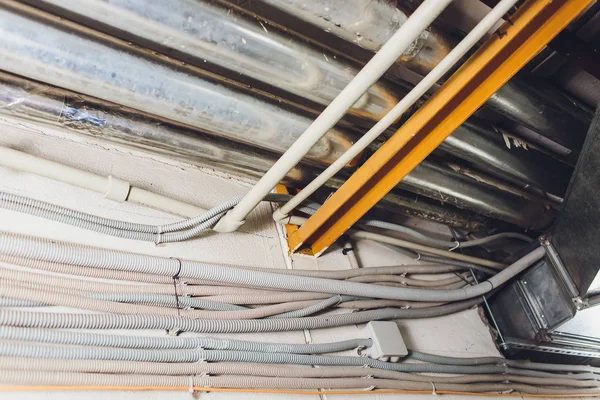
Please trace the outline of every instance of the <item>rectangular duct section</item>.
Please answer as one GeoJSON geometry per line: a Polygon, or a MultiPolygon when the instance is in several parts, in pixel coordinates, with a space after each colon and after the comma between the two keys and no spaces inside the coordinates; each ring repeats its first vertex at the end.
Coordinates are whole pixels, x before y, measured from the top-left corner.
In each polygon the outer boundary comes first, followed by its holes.
{"type": "Polygon", "coordinates": [[[600,365],[600,333],[597,326],[600,315],[600,308],[594,306],[598,304],[600,265],[600,254],[597,249],[600,220],[600,200],[598,193],[600,178],[600,161],[597,156],[600,152],[600,108],[594,118],[566,195],[563,207],[552,230],[541,240],[547,251],[547,257],[493,297],[490,303],[490,312],[497,325],[500,344],[507,356],[554,362],[571,362],[600,365]]]}

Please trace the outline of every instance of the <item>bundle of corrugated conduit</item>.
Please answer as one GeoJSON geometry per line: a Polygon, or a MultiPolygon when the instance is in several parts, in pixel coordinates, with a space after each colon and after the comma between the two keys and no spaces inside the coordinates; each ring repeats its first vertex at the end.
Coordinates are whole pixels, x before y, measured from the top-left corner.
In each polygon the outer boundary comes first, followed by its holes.
{"type": "Polygon", "coordinates": [[[328,389],[349,391],[368,388],[374,391],[495,392],[513,391],[547,396],[600,394],[598,368],[513,361],[497,357],[475,358],[451,358],[410,351],[406,359],[374,359],[361,355],[362,350],[373,345],[370,337],[325,344],[274,344],[198,336],[205,334],[289,331],[365,323],[374,320],[434,317],[467,309],[481,302],[483,297],[542,257],[543,249],[536,250],[481,283],[475,283],[465,267],[441,264],[409,265],[333,271],[269,270],[233,267],[193,261],[121,252],[8,233],[0,233],[0,364],[2,383],[31,387],[144,388],[211,390],[218,388],[241,389],[328,389]],[[169,331],[159,336],[135,336],[88,332],[89,330],[149,329],[169,331]],[[454,278],[439,280],[415,279],[411,274],[438,274],[453,272],[454,278]],[[83,310],[79,312],[46,312],[44,306],[63,306],[83,310]],[[334,308],[349,308],[356,312],[323,314],[334,308]]]}

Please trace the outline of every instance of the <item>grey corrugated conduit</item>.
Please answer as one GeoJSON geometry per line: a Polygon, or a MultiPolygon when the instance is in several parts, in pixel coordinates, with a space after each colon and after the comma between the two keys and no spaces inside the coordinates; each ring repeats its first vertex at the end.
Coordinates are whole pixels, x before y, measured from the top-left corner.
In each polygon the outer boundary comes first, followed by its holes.
{"type": "Polygon", "coordinates": [[[47,305],[45,303],[29,301],[15,299],[7,298],[0,298],[0,307],[42,307],[47,305]]]}
{"type": "MultiPolygon", "coordinates": [[[[200,390],[204,388],[228,388],[319,389],[325,388],[330,389],[370,389],[374,388],[431,391],[432,387],[431,383],[423,382],[413,382],[374,378],[286,378],[247,376],[180,376],[146,375],[89,374],[75,373],[59,373],[36,371],[24,371],[6,370],[0,377],[0,382],[22,385],[90,386],[153,387],[170,387],[189,388],[193,390],[200,390]]],[[[572,395],[599,394],[600,390],[596,388],[543,388],[525,384],[507,383],[462,384],[441,383],[435,386],[436,390],[482,392],[516,391],[533,394],[572,395]]]]}
{"type": "MultiPolygon", "coordinates": [[[[308,310],[313,309],[310,303],[316,303],[318,299],[331,297],[327,294],[302,292],[296,292],[259,295],[241,295],[237,294],[220,296],[190,297],[186,295],[175,295],[173,286],[171,286],[173,294],[168,295],[137,293],[82,293],[81,296],[110,302],[133,303],[166,307],[194,308],[217,311],[247,310],[249,308],[223,301],[227,299],[237,300],[238,303],[255,305],[262,304],[287,303],[287,306],[279,304],[263,311],[275,310],[283,308],[303,310],[303,306],[309,304],[308,310]],[[218,301],[210,300],[214,298],[218,301]]],[[[25,287],[31,290],[49,291],[70,295],[78,288],[74,286],[69,288],[57,287],[24,281],[12,282],[12,285],[25,287]]],[[[19,293],[23,297],[29,296],[27,294],[19,293]]],[[[50,306],[49,302],[39,304],[50,306]]],[[[31,296],[40,297],[39,293],[31,296]]],[[[257,314],[257,311],[247,312],[257,314]]],[[[94,304],[90,307],[99,307],[94,304]]],[[[88,302],[83,304],[90,306],[88,302]]]]}
{"type": "Polygon", "coordinates": [[[412,302],[393,300],[355,300],[340,303],[337,307],[341,308],[360,309],[377,309],[387,307],[396,307],[405,309],[418,308],[423,308],[439,306],[445,303],[412,302]]]}
{"type": "Polygon", "coordinates": [[[405,309],[391,308],[323,316],[277,319],[229,320],[200,319],[182,318],[173,316],[108,314],[49,313],[8,309],[0,309],[0,325],[43,328],[74,329],[146,329],[175,330],[200,333],[238,333],[291,331],[322,328],[364,323],[376,320],[431,318],[451,314],[468,309],[483,302],[482,296],[469,300],[447,304],[438,307],[405,309]]]}
{"type": "Polygon", "coordinates": [[[357,223],[362,226],[375,227],[381,229],[394,231],[411,236],[421,243],[441,248],[451,249],[456,248],[465,248],[478,246],[500,240],[511,239],[515,239],[529,243],[533,242],[533,239],[523,234],[510,232],[500,233],[477,239],[457,241],[451,241],[438,239],[430,237],[410,228],[404,226],[383,221],[368,219],[362,219],[357,223]]]}
{"type": "Polygon", "coordinates": [[[288,275],[314,277],[343,280],[366,275],[391,275],[414,274],[438,274],[457,271],[465,268],[453,266],[440,265],[439,263],[430,265],[424,264],[404,265],[377,267],[360,268],[344,270],[307,270],[285,269],[274,269],[247,267],[241,267],[241,268],[254,271],[267,271],[282,275],[288,275]]]}
{"type": "MultiPolygon", "coordinates": [[[[110,219],[74,210],[35,199],[0,191],[0,208],[7,209],[48,219],[104,234],[128,239],[161,243],[177,242],[187,240],[197,236],[213,227],[225,213],[233,208],[241,201],[242,197],[236,197],[212,208],[202,215],[165,225],[149,225],[110,219]]],[[[484,244],[503,239],[518,239],[529,243],[533,240],[525,235],[517,233],[501,233],[478,239],[454,242],[432,238],[413,229],[384,221],[368,219],[361,219],[359,225],[395,231],[409,235],[422,243],[437,247],[450,249],[458,247],[465,248],[484,244]]],[[[319,204],[310,203],[298,210],[312,215],[319,204]]],[[[266,197],[264,201],[286,201],[291,197],[272,194],[266,197]]]]}
{"type": "Polygon", "coordinates": [[[35,358],[105,360],[179,363],[199,362],[238,362],[268,364],[360,366],[367,366],[373,368],[403,372],[424,373],[471,374],[497,374],[508,373],[527,376],[537,376],[539,372],[522,369],[513,369],[503,365],[454,365],[419,363],[398,363],[382,361],[366,357],[273,353],[225,350],[179,349],[158,350],[154,349],[138,349],[103,347],[42,345],[5,341],[0,344],[0,356],[35,358]]]}
{"type": "Polygon", "coordinates": [[[431,363],[451,365],[476,365],[499,364],[505,364],[511,367],[541,370],[545,371],[566,372],[574,372],[593,373],[600,374],[600,368],[584,365],[575,365],[555,364],[539,363],[517,360],[510,360],[499,357],[486,357],[464,358],[441,356],[410,350],[408,357],[417,360],[431,363]]]}
{"type": "Polygon", "coordinates": [[[463,274],[442,279],[429,280],[410,278],[405,277],[401,275],[368,275],[360,276],[348,279],[349,281],[358,282],[366,282],[370,283],[379,282],[394,282],[417,287],[438,287],[461,282],[468,283],[468,277],[463,274]]]}
{"type": "Polygon", "coordinates": [[[74,220],[79,220],[89,222],[93,224],[112,228],[125,231],[158,234],[179,231],[185,229],[191,228],[209,220],[214,217],[220,215],[234,207],[241,199],[241,197],[236,197],[212,208],[202,215],[165,225],[151,225],[134,223],[106,218],[93,215],[34,199],[5,192],[0,192],[0,207],[4,208],[10,207],[10,203],[24,206],[17,211],[30,214],[35,209],[48,212],[48,215],[53,215],[57,218],[63,216],[68,218],[61,222],[69,224],[74,220]]]}
{"type": "Polygon", "coordinates": [[[540,247],[525,256],[486,281],[465,288],[452,290],[435,290],[404,288],[395,288],[377,285],[309,277],[280,275],[267,272],[244,269],[209,263],[170,259],[153,256],[135,254],[52,241],[49,240],[2,232],[0,236],[0,252],[12,256],[77,265],[148,273],[185,278],[194,278],[235,284],[244,286],[339,294],[370,298],[375,296],[382,299],[418,301],[456,301],[480,296],[496,288],[510,279],[544,256],[544,249],[540,247]]]}
{"type": "Polygon", "coordinates": [[[357,297],[336,295],[328,299],[324,300],[302,309],[279,314],[267,317],[268,318],[298,318],[303,317],[314,314],[327,309],[330,307],[335,306],[344,301],[348,301],[356,299],[357,297]]]}
{"type": "Polygon", "coordinates": [[[331,294],[323,293],[299,292],[279,293],[275,292],[272,294],[257,295],[249,294],[229,294],[210,296],[206,296],[205,299],[215,302],[219,302],[242,305],[248,305],[269,304],[294,301],[313,300],[325,299],[331,297],[331,294]]]}
{"type": "MultiPolygon", "coordinates": [[[[121,284],[125,281],[137,284],[141,283],[166,284],[173,285],[173,278],[168,276],[129,271],[104,269],[65,264],[63,263],[47,262],[40,260],[30,259],[5,255],[0,253],[0,262],[16,265],[32,269],[62,274],[65,275],[106,279],[120,282],[121,284]]],[[[206,284],[204,280],[185,278],[186,284],[206,284]]]]}
{"type": "MultiPolygon", "coordinates": [[[[3,279],[0,285],[0,297],[37,302],[56,306],[75,307],[79,309],[116,314],[129,314],[167,316],[175,315],[185,318],[199,318],[233,320],[261,318],[307,307],[315,303],[315,301],[307,301],[291,302],[266,306],[258,308],[218,311],[170,308],[156,306],[121,303],[74,295],[57,291],[35,289],[35,285],[14,285],[3,279]]],[[[174,306],[178,303],[174,295],[171,301],[174,306]]]]}
{"type": "Polygon", "coordinates": [[[512,382],[548,386],[598,387],[598,382],[591,380],[577,380],[558,375],[551,378],[541,378],[507,374],[481,374],[450,376],[430,376],[364,367],[330,366],[321,366],[317,369],[310,366],[295,366],[222,362],[218,363],[152,363],[129,361],[87,360],[37,359],[33,366],[30,358],[8,357],[0,357],[0,369],[6,370],[95,373],[118,374],[164,375],[202,375],[200,374],[265,376],[280,377],[317,378],[348,377],[372,377],[416,382],[451,383],[512,382]]]}
{"type": "MultiPolygon", "coordinates": [[[[85,292],[124,293],[143,293],[169,295],[174,295],[175,289],[178,296],[211,296],[232,295],[240,297],[245,296],[254,296],[258,298],[281,295],[290,297],[282,300],[275,298],[277,302],[319,299],[328,297],[328,294],[301,292],[286,292],[256,289],[237,287],[188,285],[184,282],[179,282],[174,286],[172,280],[170,284],[152,284],[138,285],[126,283],[111,283],[79,279],[79,277],[64,277],[25,271],[18,269],[5,268],[0,265],[0,278],[5,278],[13,280],[39,284],[45,287],[56,287],[74,289],[85,292]]],[[[249,304],[262,304],[260,303],[245,303],[249,304]]],[[[222,303],[228,301],[218,301],[222,303]]]]}
{"type": "Polygon", "coordinates": [[[163,349],[194,349],[201,348],[217,350],[230,350],[273,353],[308,354],[329,353],[372,346],[372,339],[355,339],[337,342],[317,344],[268,343],[230,339],[221,339],[206,337],[164,337],[103,334],[47,329],[27,328],[0,326],[0,339],[27,342],[36,342],[56,344],[122,348],[148,349],[152,350],[163,349]]]}

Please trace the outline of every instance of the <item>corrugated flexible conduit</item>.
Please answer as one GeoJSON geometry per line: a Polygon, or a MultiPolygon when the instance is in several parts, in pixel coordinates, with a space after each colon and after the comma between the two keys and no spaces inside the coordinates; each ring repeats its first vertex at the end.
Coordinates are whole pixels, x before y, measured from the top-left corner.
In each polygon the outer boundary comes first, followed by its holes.
{"type": "MultiPolygon", "coordinates": [[[[94,296],[99,298],[87,297],[69,294],[65,292],[37,289],[32,285],[23,284],[19,285],[11,284],[5,279],[0,284],[0,297],[36,302],[56,306],[74,307],[79,309],[116,314],[128,314],[166,316],[178,316],[184,318],[198,318],[228,320],[237,320],[261,318],[297,310],[313,305],[317,300],[291,302],[264,306],[259,308],[228,310],[212,310],[178,309],[151,305],[120,303],[114,301],[120,294],[114,296],[98,294],[94,296]],[[108,298],[114,300],[105,300],[100,298],[108,298]]],[[[169,305],[175,306],[180,299],[173,296],[168,296],[169,305]]],[[[143,294],[134,294],[138,300],[142,300],[143,294]]],[[[187,303],[192,302],[191,298],[187,303]]]]}
{"type": "Polygon", "coordinates": [[[451,314],[468,309],[483,302],[481,297],[434,307],[405,309],[389,308],[332,315],[297,318],[274,319],[226,320],[215,320],[183,318],[172,316],[116,314],[96,314],[52,313],[6,309],[0,309],[0,325],[27,327],[70,329],[146,329],[175,330],[200,333],[236,333],[292,331],[308,329],[315,329],[365,323],[376,320],[431,318],[451,314]]]}
{"type": "Polygon", "coordinates": [[[372,376],[376,378],[392,379],[417,382],[450,383],[512,382],[551,386],[596,387],[598,382],[557,377],[541,378],[507,374],[482,374],[450,376],[431,376],[372,368],[340,366],[321,366],[317,369],[310,366],[295,366],[241,363],[151,363],[131,361],[87,360],[37,359],[35,365],[31,364],[31,359],[16,357],[0,357],[0,369],[7,369],[28,371],[35,370],[42,371],[120,374],[163,375],[199,375],[203,374],[218,375],[240,375],[286,377],[326,378],[339,377],[359,377],[372,376]]]}
{"type": "MultiPolygon", "coordinates": [[[[158,350],[103,347],[40,345],[5,341],[0,344],[0,356],[33,358],[105,360],[179,363],[202,362],[237,362],[267,364],[359,366],[403,372],[422,373],[473,374],[511,374],[536,377],[548,377],[546,373],[533,370],[508,367],[504,364],[466,365],[454,365],[419,363],[399,363],[382,361],[366,357],[275,353],[223,350],[181,349],[158,350]]],[[[578,379],[579,375],[572,375],[572,379],[578,379]]]]}
{"type": "Polygon", "coordinates": [[[417,360],[431,363],[451,365],[475,365],[498,364],[502,363],[511,367],[563,372],[587,373],[591,372],[596,374],[600,374],[600,368],[584,365],[571,365],[559,364],[539,363],[526,361],[505,359],[500,357],[486,357],[464,358],[452,357],[435,355],[417,351],[411,350],[408,357],[417,360]]]}
{"type": "MultiPolygon", "coordinates": [[[[235,376],[222,376],[208,377],[197,376],[129,375],[101,374],[59,373],[36,371],[19,371],[10,370],[4,371],[0,379],[5,383],[43,385],[94,386],[98,387],[105,386],[180,387],[187,388],[193,391],[197,388],[277,388],[318,389],[324,388],[333,389],[358,388],[368,389],[381,388],[389,388],[409,390],[428,390],[431,394],[432,388],[431,383],[402,381],[374,378],[286,378],[235,376]]],[[[552,394],[557,395],[576,394],[580,395],[591,394],[600,394],[600,388],[544,388],[526,384],[508,383],[461,384],[441,383],[436,386],[436,390],[465,391],[482,393],[515,390],[525,393],[552,394]]]]}
{"type": "Polygon", "coordinates": [[[340,294],[370,298],[374,296],[384,299],[422,301],[456,301],[483,295],[504,283],[544,256],[544,249],[540,247],[525,256],[491,278],[479,284],[462,289],[448,290],[435,290],[404,288],[394,288],[377,285],[346,281],[338,281],[311,277],[279,275],[268,272],[249,270],[207,263],[162,258],[57,242],[9,233],[0,233],[0,253],[11,256],[92,267],[133,271],[185,278],[194,278],[231,283],[244,286],[340,294]]]}
{"type": "Polygon", "coordinates": [[[217,350],[230,350],[271,353],[312,354],[330,353],[360,348],[366,348],[372,345],[372,339],[354,339],[337,342],[318,344],[303,344],[260,342],[229,339],[221,339],[206,337],[161,337],[103,334],[84,332],[77,332],[51,329],[25,328],[6,326],[0,326],[0,339],[28,342],[38,342],[55,344],[105,347],[147,349],[153,350],[162,349],[194,349],[201,348],[217,350]]]}
{"type": "MultiPolygon", "coordinates": [[[[7,268],[0,266],[0,278],[39,284],[48,287],[57,287],[75,289],[86,292],[123,293],[143,293],[168,295],[189,296],[205,296],[205,301],[222,296],[236,296],[232,298],[244,299],[248,296],[257,300],[264,299],[272,303],[290,301],[309,300],[326,298],[330,294],[305,292],[286,292],[247,288],[240,287],[220,286],[189,285],[185,282],[179,282],[174,286],[172,280],[170,284],[159,284],[133,285],[129,283],[111,283],[81,279],[77,276],[64,277],[26,271],[19,269],[7,268]]],[[[11,260],[4,260],[0,255],[0,260],[11,264],[11,260]]],[[[220,303],[228,303],[228,301],[213,300],[220,303]]],[[[262,304],[258,303],[247,302],[243,304],[262,304]]]]}
{"type": "MultiPolygon", "coordinates": [[[[141,224],[101,217],[85,213],[35,199],[0,191],[0,208],[28,214],[104,234],[126,239],[164,243],[176,242],[190,239],[210,229],[223,214],[239,202],[240,198],[234,198],[212,208],[206,212],[196,217],[165,225],[153,225],[141,224]]],[[[391,230],[410,235],[420,242],[443,248],[453,249],[459,247],[463,248],[481,245],[503,239],[516,239],[531,242],[531,238],[523,234],[507,232],[472,240],[450,242],[429,237],[417,231],[407,227],[383,221],[364,219],[358,222],[362,225],[391,230]]],[[[270,201],[281,201],[290,197],[287,195],[269,194],[263,200],[270,201]]],[[[316,210],[311,207],[304,207],[300,210],[311,214],[316,210]]]]}

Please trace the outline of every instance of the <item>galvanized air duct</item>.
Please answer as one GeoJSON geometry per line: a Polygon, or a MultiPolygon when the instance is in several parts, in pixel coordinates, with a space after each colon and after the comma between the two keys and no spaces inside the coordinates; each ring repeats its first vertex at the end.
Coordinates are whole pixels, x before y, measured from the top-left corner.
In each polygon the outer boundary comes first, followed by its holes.
{"type": "MultiPolygon", "coordinates": [[[[124,107],[5,74],[0,74],[0,114],[41,122],[83,134],[102,138],[172,156],[202,166],[209,166],[220,170],[254,178],[260,177],[276,160],[277,155],[210,135],[203,134],[167,123],[124,107]]],[[[481,227],[484,221],[466,212],[460,212],[454,207],[475,211],[485,216],[510,222],[523,227],[539,227],[548,222],[550,215],[545,212],[542,200],[533,201],[481,183],[427,161],[423,165],[408,176],[400,185],[407,190],[444,202],[446,206],[439,205],[420,197],[397,191],[386,196],[381,205],[402,214],[430,219],[457,226],[475,229],[481,227]]],[[[315,169],[300,165],[287,178],[291,185],[302,183],[316,174],[315,169]]],[[[328,187],[335,189],[344,182],[337,178],[328,182],[328,187]]]]}
{"type": "MultiPolygon", "coordinates": [[[[358,71],[354,66],[326,55],[321,50],[295,40],[276,31],[269,31],[254,19],[249,18],[224,7],[209,3],[186,0],[173,1],[157,0],[150,2],[143,0],[36,0],[28,2],[45,8],[57,7],[68,12],[104,25],[118,32],[126,32],[135,41],[141,40],[160,45],[162,51],[177,58],[203,63],[211,63],[284,90],[322,105],[328,105],[358,71]]],[[[398,100],[396,93],[380,83],[373,86],[350,110],[354,114],[374,120],[381,118],[398,100]]]]}
{"type": "MultiPolygon", "coordinates": [[[[6,74],[0,72],[0,114],[37,122],[83,134],[162,154],[200,166],[255,179],[261,177],[276,161],[278,155],[263,150],[212,135],[208,135],[170,123],[125,107],[6,74]]],[[[486,222],[485,218],[447,206],[443,206],[416,195],[397,190],[390,193],[382,200],[379,210],[428,219],[453,226],[474,230],[480,230],[486,222]]],[[[316,169],[300,164],[289,173],[285,183],[293,186],[302,184],[316,175],[316,169]]],[[[327,183],[328,188],[335,189],[343,183],[342,179],[336,178],[327,183]]]]}
{"type": "MultiPolygon", "coordinates": [[[[134,54],[134,48],[126,48],[123,43],[106,38],[104,42],[70,31],[65,27],[52,25],[47,21],[39,21],[28,15],[21,15],[9,9],[22,7],[16,3],[6,3],[0,11],[0,67],[6,71],[109,101],[188,125],[206,132],[280,153],[286,150],[309,125],[311,120],[254,97],[242,93],[220,84],[214,83],[152,57],[147,57],[141,50],[134,54]]],[[[327,164],[341,155],[353,142],[352,134],[333,128],[308,154],[308,159],[316,163],[327,164]]]]}
{"type": "Polygon", "coordinates": [[[542,141],[515,126],[513,130],[532,141],[537,140],[541,145],[560,154],[574,158],[578,153],[582,146],[591,121],[591,114],[576,105],[559,92],[553,89],[543,81],[522,74],[513,79],[489,99],[486,105],[500,115],[535,132],[542,135],[552,143],[542,141]],[[554,144],[562,146],[564,150],[557,148],[554,144]]]}
{"type": "Polygon", "coordinates": [[[540,229],[548,227],[556,214],[541,201],[536,201],[507,192],[490,185],[478,182],[467,176],[457,173],[449,167],[445,168],[431,161],[425,160],[400,182],[399,187],[418,194],[450,204],[459,208],[472,210],[482,215],[512,223],[526,229],[540,229]]]}
{"type": "Polygon", "coordinates": [[[467,121],[441,144],[437,151],[468,161],[484,172],[509,182],[520,188],[529,190],[534,188],[536,192],[547,192],[560,197],[564,195],[572,170],[567,166],[553,159],[549,156],[529,146],[525,143],[507,134],[494,131],[492,127],[473,121],[467,121]]]}
{"type": "MultiPolygon", "coordinates": [[[[487,104],[500,114],[526,127],[575,153],[580,149],[592,116],[579,108],[564,96],[542,83],[531,84],[522,80],[513,79],[497,92],[487,104]]],[[[371,51],[377,51],[399,27],[406,17],[405,13],[396,6],[396,1],[384,0],[261,0],[261,1],[356,44],[371,51]]],[[[410,69],[421,74],[425,74],[446,55],[455,41],[448,35],[429,32],[415,46],[412,52],[398,60],[410,69]]],[[[409,8],[414,7],[419,1],[411,0],[405,5],[409,8]]],[[[553,149],[546,141],[540,140],[538,144],[553,149]]],[[[537,138],[529,136],[530,141],[537,138]]]]}
{"type": "MultiPolygon", "coordinates": [[[[346,62],[329,58],[306,43],[299,43],[290,36],[275,29],[262,26],[257,21],[215,4],[185,0],[173,1],[160,0],[149,3],[139,0],[84,0],[28,0],[28,2],[47,10],[95,27],[178,58],[202,66],[206,60],[230,71],[237,71],[233,79],[244,81],[246,76],[259,80],[321,104],[327,104],[357,71],[346,62]],[[309,79],[308,71],[312,71],[313,78],[309,79]]],[[[523,188],[534,188],[538,193],[546,191],[562,197],[564,180],[556,180],[553,160],[532,149],[507,148],[502,136],[488,129],[466,125],[456,131],[440,148],[446,152],[475,164],[482,170],[523,188]]],[[[357,32],[364,31],[360,45],[371,50],[377,50],[406,19],[406,15],[394,7],[392,16],[386,15],[390,10],[387,3],[373,2],[365,18],[360,18],[361,8],[342,8],[338,10],[345,24],[352,24],[357,32]],[[388,24],[374,25],[374,20],[386,20],[388,24]]],[[[414,70],[426,73],[450,50],[451,44],[437,33],[425,31],[401,59],[414,70]]],[[[375,119],[395,101],[393,90],[380,83],[372,87],[368,97],[355,106],[354,113],[375,119]]],[[[334,26],[336,34],[349,38],[345,29],[334,26]]],[[[289,10],[292,3],[281,2],[279,6],[289,10]]]]}

